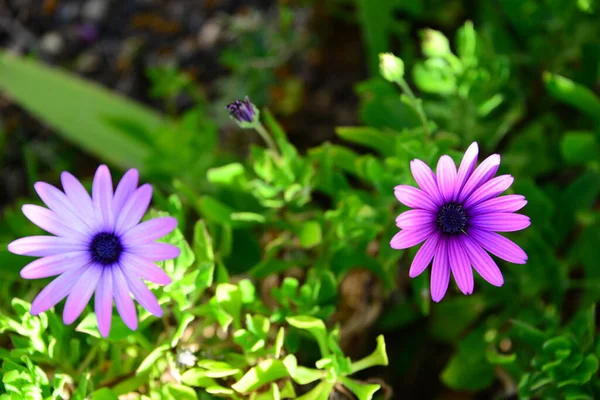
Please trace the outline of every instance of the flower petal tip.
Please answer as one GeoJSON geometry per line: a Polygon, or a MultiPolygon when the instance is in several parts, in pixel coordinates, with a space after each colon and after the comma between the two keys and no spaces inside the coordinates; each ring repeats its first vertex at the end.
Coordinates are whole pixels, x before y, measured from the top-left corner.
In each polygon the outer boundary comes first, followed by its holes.
{"type": "Polygon", "coordinates": [[[23,268],[20,272],[20,274],[21,278],[26,279],[36,279],[30,275],[30,272],[27,268],[23,268]]]}
{"type": "Polygon", "coordinates": [[[63,323],[66,325],[70,325],[78,318],[73,318],[73,316],[66,314],[68,313],[63,313],[63,323]]]}
{"type": "Polygon", "coordinates": [[[146,310],[148,311],[155,316],[160,318],[161,317],[163,316],[163,312],[162,308],[158,308],[155,310],[146,310]]]}
{"type": "Polygon", "coordinates": [[[423,271],[418,271],[416,272],[411,270],[410,272],[409,270],[409,277],[411,278],[415,278],[419,276],[422,272],[423,271]]]}
{"type": "Polygon", "coordinates": [[[37,302],[34,300],[31,306],[30,310],[30,314],[34,316],[36,316],[45,311],[43,307],[37,302]]]}

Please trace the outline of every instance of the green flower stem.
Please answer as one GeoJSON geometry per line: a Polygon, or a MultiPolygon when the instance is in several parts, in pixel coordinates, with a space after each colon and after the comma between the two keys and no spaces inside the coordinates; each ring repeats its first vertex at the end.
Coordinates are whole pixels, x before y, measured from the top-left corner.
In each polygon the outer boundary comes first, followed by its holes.
{"type": "Polygon", "coordinates": [[[275,143],[270,134],[259,120],[254,125],[256,132],[260,135],[267,145],[269,149],[273,152],[276,159],[278,162],[280,159],[280,154],[278,149],[275,143]]]}
{"type": "Polygon", "coordinates": [[[410,104],[417,114],[421,123],[422,124],[425,136],[428,140],[431,135],[431,130],[430,132],[428,121],[422,106],[422,101],[415,96],[411,88],[403,78],[400,78],[395,81],[410,101],[410,104]]]}
{"type": "Polygon", "coordinates": [[[82,373],[86,372],[85,371],[96,357],[101,346],[101,342],[97,341],[93,346],[92,348],[88,353],[78,368],[76,372],[76,376],[79,377],[82,373]]]}

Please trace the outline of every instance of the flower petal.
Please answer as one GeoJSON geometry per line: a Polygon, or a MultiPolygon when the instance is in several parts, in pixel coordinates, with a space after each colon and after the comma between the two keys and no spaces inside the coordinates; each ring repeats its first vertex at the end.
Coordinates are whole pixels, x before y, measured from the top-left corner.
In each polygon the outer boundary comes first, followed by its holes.
{"type": "Polygon", "coordinates": [[[112,275],[111,268],[103,268],[102,275],[98,283],[95,295],[95,311],[98,327],[101,334],[105,338],[109,335],[112,317],[112,302],[113,298],[112,279],[112,275]]]}
{"type": "Polygon", "coordinates": [[[136,309],[128,286],[124,275],[121,269],[117,264],[111,268],[112,275],[113,295],[117,310],[126,326],[132,330],[136,330],[138,325],[136,309]]]}
{"type": "Polygon", "coordinates": [[[38,259],[30,263],[23,268],[20,273],[21,277],[25,279],[39,279],[58,275],[70,270],[82,267],[88,265],[90,261],[90,257],[87,251],[81,251],[77,252],[63,253],[38,259]]]}
{"type": "Polygon", "coordinates": [[[123,269],[129,269],[136,275],[146,280],[163,285],[171,283],[170,277],[160,268],[155,264],[148,260],[128,253],[123,253],[121,257],[120,263],[123,269]]]}
{"type": "Polygon", "coordinates": [[[509,213],[491,213],[487,214],[483,214],[474,216],[470,218],[469,223],[471,226],[477,229],[489,231],[504,232],[509,232],[521,230],[527,228],[530,224],[530,218],[524,215],[509,213]]]}
{"type": "Polygon", "coordinates": [[[72,227],[64,224],[64,221],[59,218],[53,211],[40,206],[27,204],[28,205],[23,205],[22,210],[23,214],[32,222],[39,227],[48,232],[57,236],[68,237],[80,242],[85,242],[87,239],[87,235],[83,232],[72,229],[72,227]]]}
{"type": "Polygon", "coordinates": [[[464,185],[471,175],[476,165],[478,154],[478,146],[476,141],[469,146],[464,155],[458,170],[455,186],[455,192],[453,196],[453,200],[457,199],[460,192],[464,185]]]}
{"type": "Polygon", "coordinates": [[[436,215],[429,211],[416,209],[407,211],[399,215],[396,219],[396,224],[399,228],[404,229],[419,229],[420,227],[429,225],[436,220],[436,215]]]}
{"type": "Polygon", "coordinates": [[[113,213],[116,217],[122,209],[128,199],[133,193],[136,189],[138,184],[139,174],[136,169],[129,169],[124,175],[117,186],[114,196],[113,201],[113,213]]]}
{"type": "Polygon", "coordinates": [[[453,198],[454,193],[457,174],[456,167],[454,162],[451,157],[447,155],[443,155],[438,162],[436,171],[437,175],[437,185],[440,193],[445,202],[450,202],[453,198]]]}
{"type": "Polygon", "coordinates": [[[462,237],[464,247],[469,258],[470,262],[481,277],[491,284],[498,287],[502,286],[504,282],[502,274],[496,263],[493,260],[482,248],[479,244],[475,243],[469,236],[466,235],[462,237]]]}
{"type": "Polygon", "coordinates": [[[109,229],[113,227],[114,221],[114,217],[112,205],[113,197],[113,186],[110,171],[106,165],[101,165],[97,170],[94,177],[92,189],[92,198],[96,209],[102,217],[102,227],[105,229],[109,229]]]}
{"type": "Polygon", "coordinates": [[[160,217],[145,221],[130,229],[123,234],[122,239],[125,247],[134,246],[151,242],[157,239],[161,238],[175,229],[177,225],[177,219],[172,217],[160,217]]]}
{"type": "Polygon", "coordinates": [[[463,248],[461,242],[462,238],[453,237],[448,242],[448,255],[449,261],[454,278],[459,288],[463,294],[472,294],[474,287],[473,273],[471,267],[468,256],[463,248]]]}
{"type": "Polygon", "coordinates": [[[438,207],[429,196],[429,195],[417,188],[411,186],[405,185],[399,185],[394,188],[394,192],[397,199],[402,203],[409,207],[417,209],[425,209],[434,212],[438,211],[438,207]]]}
{"type": "Polygon", "coordinates": [[[465,183],[458,197],[458,201],[461,203],[465,201],[477,188],[494,176],[498,169],[500,164],[500,155],[494,154],[484,160],[475,170],[465,183]]]}
{"type": "Polygon", "coordinates": [[[439,302],[444,296],[448,288],[450,276],[450,266],[448,262],[447,247],[447,241],[442,237],[438,244],[435,256],[434,257],[431,274],[430,289],[433,302],[439,302]]]}
{"type": "Polygon", "coordinates": [[[45,311],[54,306],[67,296],[69,294],[76,283],[78,278],[81,274],[82,268],[76,268],[64,273],[48,284],[35,298],[32,303],[30,313],[33,315],[37,315],[45,311]]]}
{"type": "Polygon", "coordinates": [[[52,236],[30,236],[13,241],[8,246],[9,251],[15,254],[30,256],[38,256],[42,257],[71,252],[82,251],[86,251],[86,244],[74,242],[72,239],[52,236]]]}
{"type": "Polygon", "coordinates": [[[127,252],[152,261],[162,261],[177,258],[181,253],[180,249],[176,246],[170,244],[157,242],[153,242],[147,244],[135,246],[126,249],[127,252]]]}
{"type": "Polygon", "coordinates": [[[141,279],[126,268],[123,268],[122,271],[126,278],[128,286],[134,297],[142,307],[157,317],[161,317],[163,313],[161,308],[155,296],[147,287],[141,279]]]}
{"type": "Polygon", "coordinates": [[[102,273],[103,269],[100,265],[90,265],[79,277],[76,284],[71,291],[67,299],[63,313],[63,322],[68,325],[75,321],[79,316],[91,298],[95,290],[102,273]]]}
{"type": "Polygon", "coordinates": [[[434,232],[425,242],[416,254],[413,260],[410,268],[409,275],[412,278],[414,278],[421,274],[427,267],[431,261],[437,249],[438,244],[440,239],[440,234],[434,232]]]}
{"type": "Polygon", "coordinates": [[[422,228],[418,230],[402,230],[393,237],[390,242],[390,246],[394,249],[403,249],[408,248],[420,243],[429,237],[435,229],[435,227],[432,223],[431,226],[422,228]]]}
{"type": "Polygon", "coordinates": [[[494,178],[488,181],[475,190],[464,203],[464,208],[469,208],[484,201],[495,197],[499,195],[511,186],[514,181],[513,177],[509,175],[503,175],[494,178]]]}
{"type": "Polygon", "coordinates": [[[493,213],[512,213],[517,211],[524,207],[527,203],[524,196],[518,195],[508,195],[494,198],[482,202],[470,208],[468,212],[471,216],[480,214],[493,213]]]}
{"type": "Polygon", "coordinates": [[[472,239],[485,249],[496,256],[509,262],[517,264],[525,264],[528,259],[527,254],[516,244],[510,240],[494,232],[484,231],[472,228],[468,232],[468,233],[472,239]]]}
{"type": "Polygon", "coordinates": [[[88,221],[77,212],[75,206],[70,202],[65,193],[64,193],[55,187],[44,182],[38,182],[34,184],[34,188],[42,200],[64,223],[72,228],[82,232],[89,233],[93,230],[94,225],[93,221],[88,221]]]}
{"type": "Polygon", "coordinates": [[[119,234],[121,234],[139,223],[146,211],[150,203],[152,196],[152,186],[148,184],[144,184],[134,191],[134,192],[127,200],[119,213],[115,227],[115,231],[119,234]]]}
{"type": "Polygon", "coordinates": [[[441,195],[439,192],[436,181],[436,177],[429,167],[421,160],[416,159],[411,161],[410,166],[413,176],[420,187],[423,191],[429,195],[436,205],[440,205],[444,203],[441,195]]]}
{"type": "Polygon", "coordinates": [[[67,172],[62,172],[61,177],[62,186],[69,201],[80,218],[84,220],[95,220],[96,218],[92,201],[87,191],[81,183],[71,174],[67,172]]]}

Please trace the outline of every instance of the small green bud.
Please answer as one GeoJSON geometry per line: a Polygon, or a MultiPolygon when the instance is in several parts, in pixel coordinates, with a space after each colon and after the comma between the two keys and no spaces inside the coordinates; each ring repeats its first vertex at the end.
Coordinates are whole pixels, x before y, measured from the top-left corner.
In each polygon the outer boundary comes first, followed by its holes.
{"type": "Polygon", "coordinates": [[[394,82],[398,81],[403,79],[404,71],[404,64],[402,60],[391,53],[382,53],[379,55],[380,61],[380,73],[387,81],[394,82]]]}
{"type": "Polygon", "coordinates": [[[422,50],[425,56],[430,57],[444,57],[451,53],[449,41],[444,34],[438,31],[430,29],[427,29],[422,32],[422,50]]]}

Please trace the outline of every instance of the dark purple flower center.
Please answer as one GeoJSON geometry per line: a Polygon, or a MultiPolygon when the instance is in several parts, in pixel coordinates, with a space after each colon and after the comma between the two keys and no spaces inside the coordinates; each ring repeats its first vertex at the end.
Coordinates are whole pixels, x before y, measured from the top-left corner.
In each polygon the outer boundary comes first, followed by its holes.
{"type": "Polygon", "coordinates": [[[91,253],[92,259],[95,262],[102,265],[110,265],[116,263],[119,259],[123,249],[120,239],[114,233],[103,232],[95,235],[92,241],[91,241],[89,249],[91,253]]]}
{"type": "Polygon", "coordinates": [[[244,100],[245,101],[237,100],[227,105],[227,108],[231,116],[239,122],[253,122],[255,115],[254,109],[252,104],[247,96],[244,100]]]}
{"type": "Polygon", "coordinates": [[[444,205],[439,209],[437,217],[437,223],[441,232],[453,235],[463,232],[467,222],[467,216],[464,208],[462,205],[454,203],[449,203],[444,205]]]}

